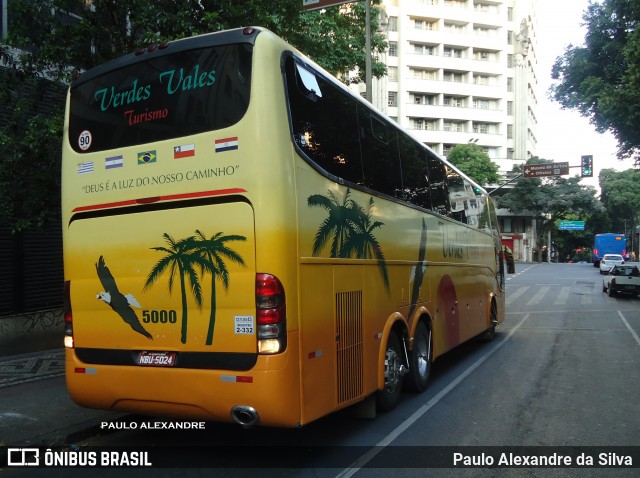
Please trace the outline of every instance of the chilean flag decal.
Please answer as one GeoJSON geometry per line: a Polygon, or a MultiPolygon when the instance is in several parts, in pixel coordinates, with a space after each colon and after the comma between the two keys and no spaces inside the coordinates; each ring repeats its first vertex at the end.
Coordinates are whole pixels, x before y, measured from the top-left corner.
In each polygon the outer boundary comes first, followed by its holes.
{"type": "Polygon", "coordinates": [[[233,150],[237,150],[239,147],[238,137],[233,137],[229,138],[220,139],[215,141],[215,151],[216,153],[228,151],[233,150]]]}
{"type": "Polygon", "coordinates": [[[178,159],[188,157],[193,157],[195,154],[195,144],[188,144],[174,147],[174,159],[178,159]]]}

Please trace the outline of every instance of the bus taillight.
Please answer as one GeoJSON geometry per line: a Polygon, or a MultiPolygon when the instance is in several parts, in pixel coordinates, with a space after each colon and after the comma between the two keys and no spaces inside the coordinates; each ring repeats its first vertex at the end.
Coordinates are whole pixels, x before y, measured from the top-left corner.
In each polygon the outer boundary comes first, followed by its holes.
{"type": "Polygon", "coordinates": [[[74,348],[73,339],[72,312],[70,294],[70,281],[64,281],[63,304],[63,309],[64,315],[65,329],[64,346],[67,348],[74,348]]]}
{"type": "Polygon", "coordinates": [[[256,274],[256,314],[258,345],[258,352],[262,354],[271,354],[280,353],[284,351],[286,347],[286,306],[284,289],[279,279],[271,274],[261,273],[256,274]]]}

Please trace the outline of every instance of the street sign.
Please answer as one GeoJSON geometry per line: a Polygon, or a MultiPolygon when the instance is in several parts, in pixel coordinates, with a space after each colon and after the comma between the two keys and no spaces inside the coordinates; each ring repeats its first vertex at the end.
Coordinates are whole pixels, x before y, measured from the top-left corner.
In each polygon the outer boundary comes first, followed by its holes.
{"type": "Polygon", "coordinates": [[[569,174],[569,162],[560,162],[558,163],[532,164],[524,165],[524,176],[529,178],[534,177],[539,177],[554,176],[565,175],[569,174]]]}
{"type": "Polygon", "coordinates": [[[326,8],[343,4],[348,3],[353,3],[354,0],[303,0],[303,8],[308,11],[313,10],[326,8]]]}
{"type": "Polygon", "coordinates": [[[585,221],[574,220],[576,221],[570,220],[562,220],[564,221],[560,221],[559,228],[559,230],[584,230],[585,225],[585,221]]]}

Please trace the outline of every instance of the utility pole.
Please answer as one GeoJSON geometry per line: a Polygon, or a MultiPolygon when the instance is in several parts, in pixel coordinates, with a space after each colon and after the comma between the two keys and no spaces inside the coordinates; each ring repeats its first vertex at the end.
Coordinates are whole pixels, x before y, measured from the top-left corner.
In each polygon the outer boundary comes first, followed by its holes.
{"type": "Polygon", "coordinates": [[[370,0],[365,0],[365,21],[366,25],[365,50],[366,60],[365,67],[365,76],[366,98],[372,104],[372,60],[371,56],[372,52],[371,41],[371,15],[370,0]]]}

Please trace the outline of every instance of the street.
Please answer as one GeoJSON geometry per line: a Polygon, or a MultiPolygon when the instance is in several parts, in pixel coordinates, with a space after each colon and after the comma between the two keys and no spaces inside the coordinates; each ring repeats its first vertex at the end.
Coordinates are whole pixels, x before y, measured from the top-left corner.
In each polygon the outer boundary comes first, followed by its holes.
{"type": "MultiPolygon", "coordinates": [[[[519,264],[507,283],[507,317],[492,343],[469,342],[435,362],[429,387],[422,395],[405,394],[397,408],[374,419],[356,418],[352,410],[344,410],[297,430],[258,428],[245,430],[236,425],[205,423],[203,429],[174,430],[168,426],[176,419],[137,417],[94,411],[91,433],[76,434],[72,443],[53,442],[44,445],[76,445],[81,449],[128,445],[132,450],[159,449],[163,452],[150,455],[154,462],[170,468],[130,469],[99,468],[91,471],[93,476],[204,476],[206,472],[191,466],[218,466],[215,476],[361,476],[425,476],[428,470],[429,476],[636,476],[640,460],[640,418],[636,401],[640,394],[638,371],[640,359],[640,299],[635,297],[610,297],[602,292],[602,277],[591,264],[519,264]],[[575,466],[562,468],[540,468],[529,466],[465,468],[452,466],[453,454],[493,454],[497,463],[502,450],[510,452],[510,447],[532,447],[514,453],[566,454],[582,452],[595,457],[595,466],[575,466]],[[627,466],[626,456],[631,456],[632,467],[627,466]]],[[[19,405],[27,406],[36,393],[43,407],[55,396],[53,403],[60,404],[63,420],[88,412],[60,399],[65,380],[56,377],[10,387],[17,408],[3,411],[29,416],[19,405]],[[30,394],[31,400],[19,399],[20,389],[30,394]]],[[[43,469],[12,468],[1,471],[7,476],[63,476],[85,476],[86,469],[43,469]]],[[[25,445],[12,439],[6,418],[0,418],[0,440],[5,445],[25,445]]],[[[12,417],[11,430],[34,425],[12,417]]],[[[6,393],[1,402],[6,409],[11,402],[6,393]]]]}

